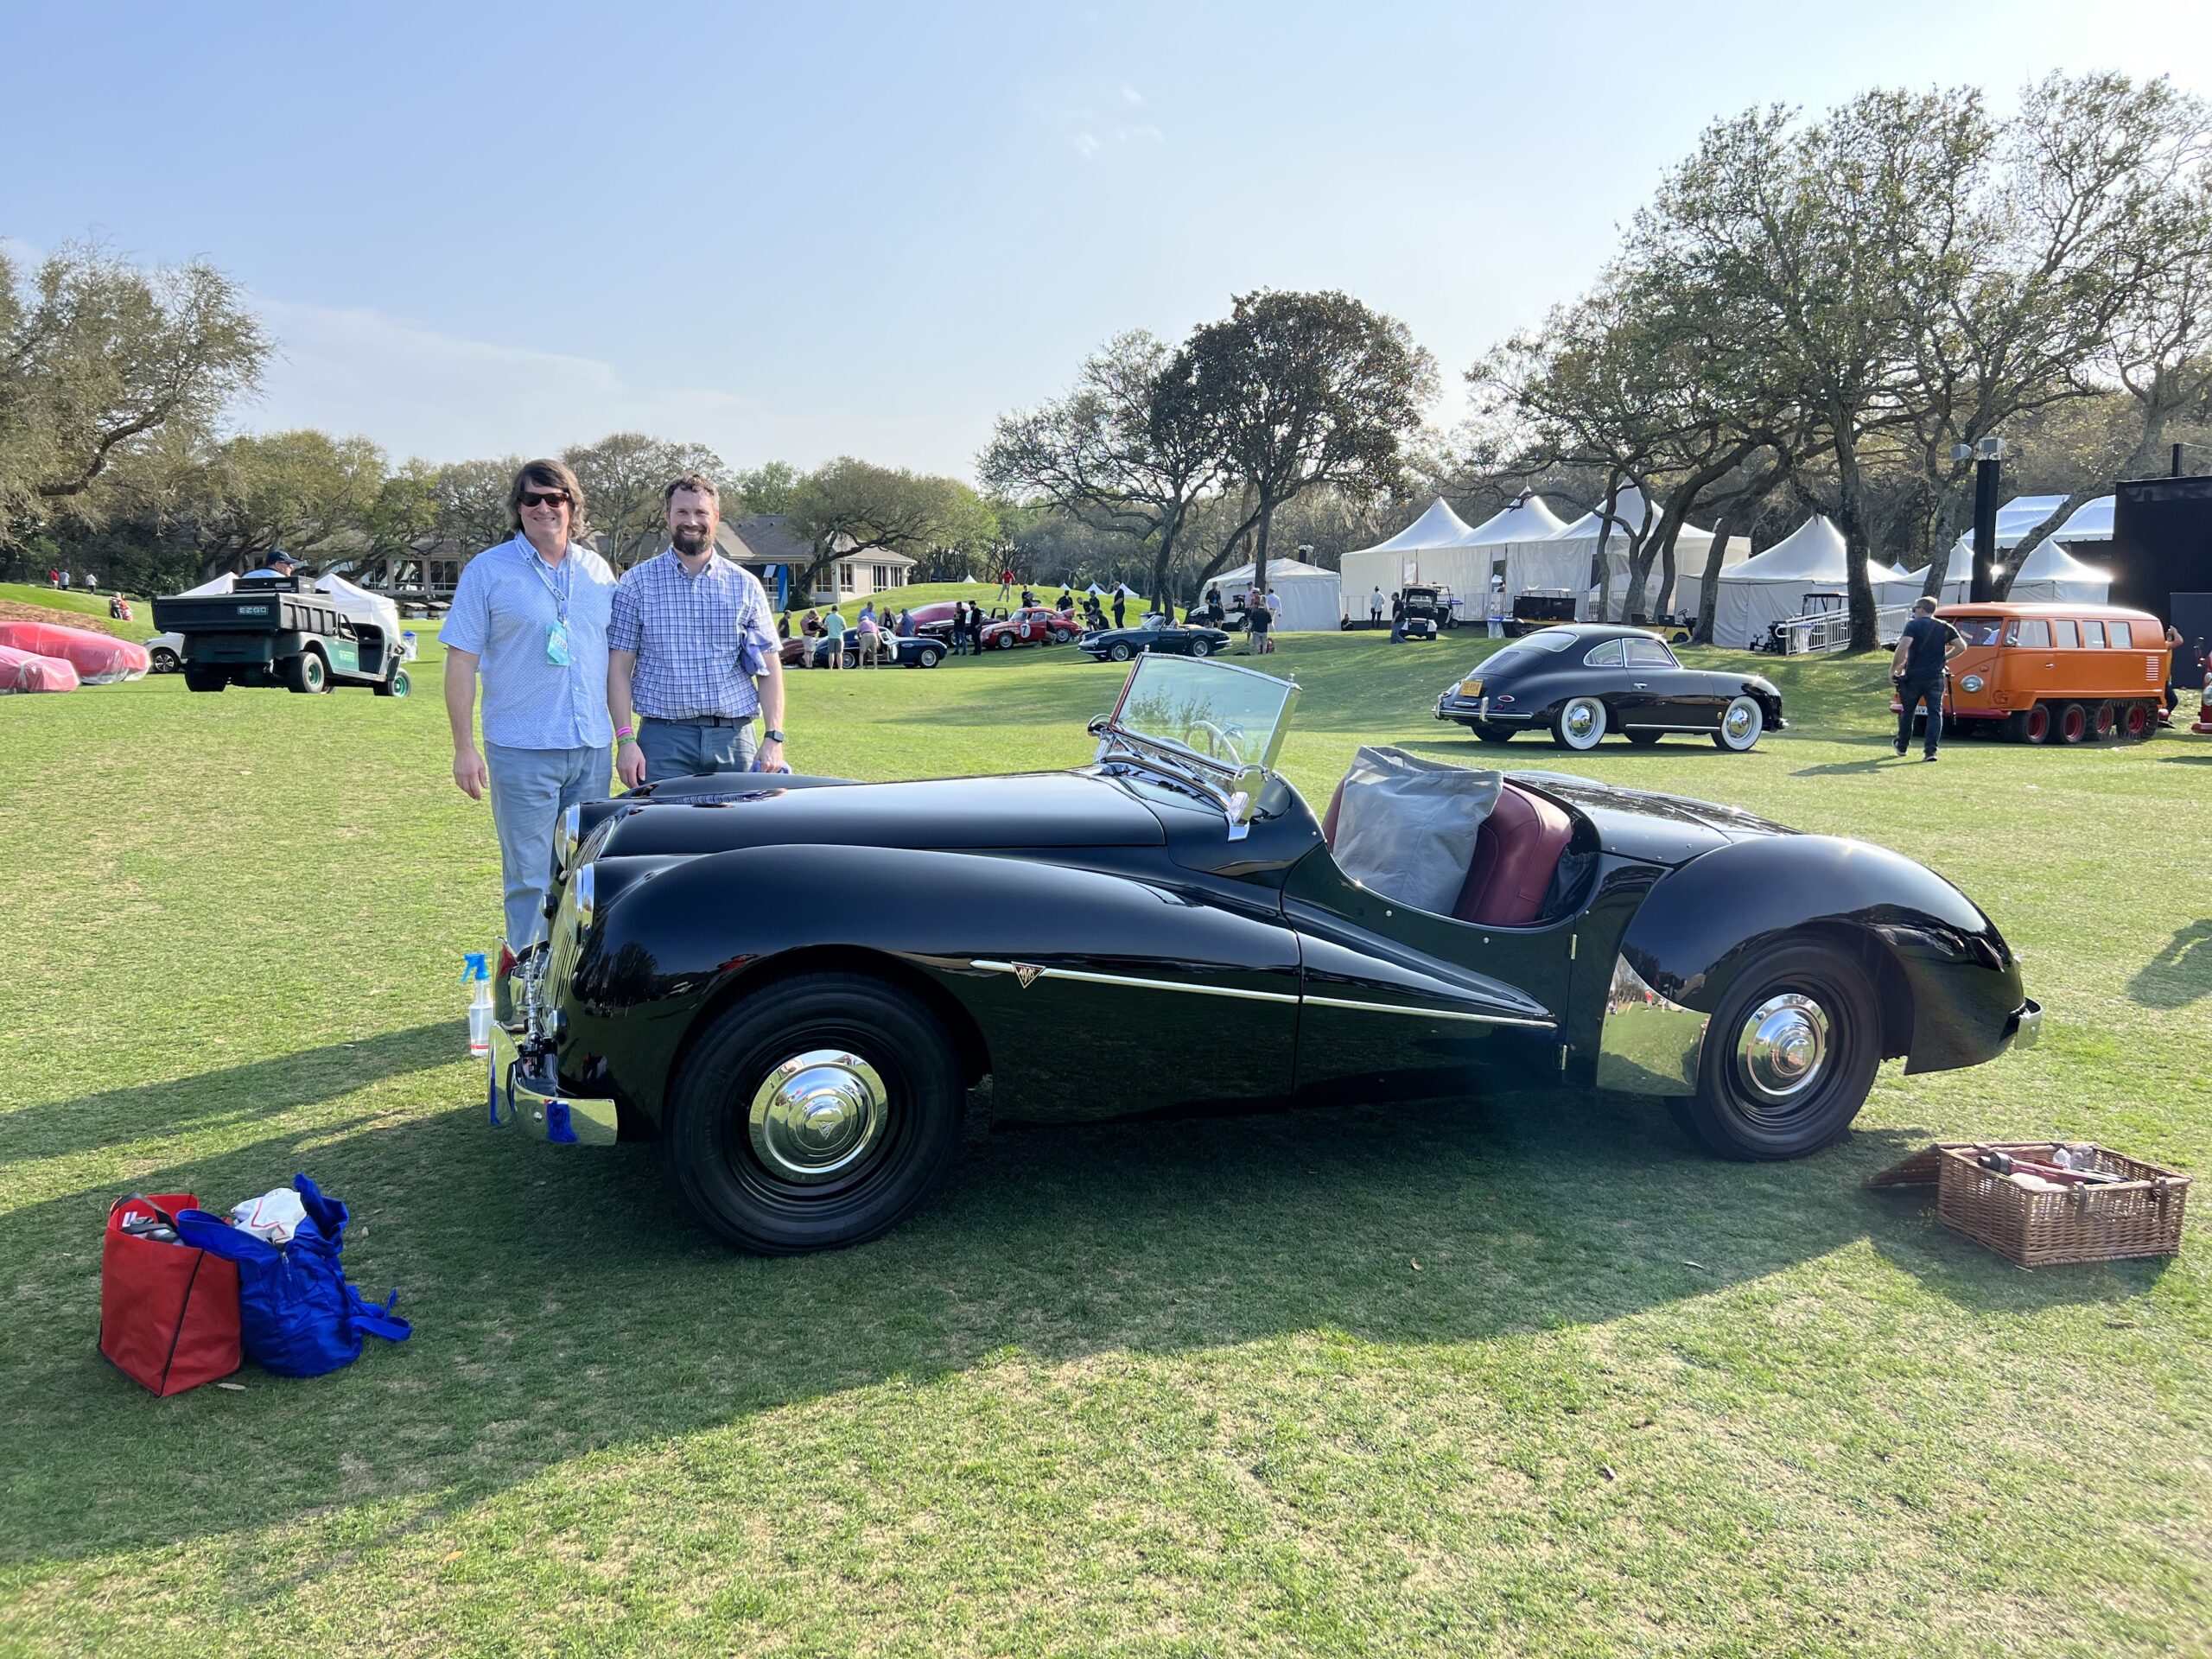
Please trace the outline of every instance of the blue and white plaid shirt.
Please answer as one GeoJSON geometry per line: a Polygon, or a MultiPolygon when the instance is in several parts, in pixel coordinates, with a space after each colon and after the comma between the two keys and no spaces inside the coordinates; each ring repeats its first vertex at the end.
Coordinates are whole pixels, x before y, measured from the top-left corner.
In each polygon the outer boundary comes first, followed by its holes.
{"type": "Polygon", "coordinates": [[[600,556],[571,542],[559,569],[549,567],[523,534],[479,554],[464,566],[440,636],[445,646],[477,655],[482,689],[481,725],[485,742],[500,747],[541,750],[604,747],[613,741],[606,701],[607,624],[616,589],[614,575],[600,556]],[[568,663],[550,660],[547,635],[557,622],[566,628],[568,663]]]}
{"type": "Polygon", "coordinates": [[[641,715],[667,720],[715,716],[741,719],[758,713],[760,702],[746,658],[763,665],[779,648],[764,588],[751,573],[718,556],[710,556],[699,575],[692,575],[671,548],[627,571],[616,589],[608,637],[610,649],[637,653],[632,690],[633,709],[641,715]]]}

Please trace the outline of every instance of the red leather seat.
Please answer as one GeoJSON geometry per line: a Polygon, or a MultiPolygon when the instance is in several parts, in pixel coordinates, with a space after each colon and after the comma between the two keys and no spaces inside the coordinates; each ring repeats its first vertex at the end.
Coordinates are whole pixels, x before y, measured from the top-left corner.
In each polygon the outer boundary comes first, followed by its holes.
{"type": "MultiPolygon", "coordinates": [[[[1477,925],[1525,926],[1536,918],[1557,865],[1573,838],[1573,821],[1564,809],[1509,780],[1503,785],[1497,802],[1478,833],[1475,851],[1452,913],[1457,919],[1477,925]]],[[[1344,791],[1341,779],[1321,822],[1325,841],[1333,849],[1344,791]]]]}

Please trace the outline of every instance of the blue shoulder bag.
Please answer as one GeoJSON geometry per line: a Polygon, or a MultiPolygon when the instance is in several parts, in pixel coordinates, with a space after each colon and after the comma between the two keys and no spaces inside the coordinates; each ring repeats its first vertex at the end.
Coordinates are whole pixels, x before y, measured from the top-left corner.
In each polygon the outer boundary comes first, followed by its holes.
{"type": "Polygon", "coordinates": [[[315,1376],[341,1368],[359,1357],[365,1334],[398,1342],[411,1335],[410,1323],[392,1313],[397,1290],[382,1305],[368,1301],[346,1280],[340,1263],[343,1231],[349,1216],[346,1204],[323,1195],[303,1173],[293,1183],[307,1214],[289,1245],[279,1248],[202,1210],[180,1210],[175,1223],[181,1241],[234,1262],[238,1267],[241,1338],[245,1356],[278,1376],[315,1376]]]}

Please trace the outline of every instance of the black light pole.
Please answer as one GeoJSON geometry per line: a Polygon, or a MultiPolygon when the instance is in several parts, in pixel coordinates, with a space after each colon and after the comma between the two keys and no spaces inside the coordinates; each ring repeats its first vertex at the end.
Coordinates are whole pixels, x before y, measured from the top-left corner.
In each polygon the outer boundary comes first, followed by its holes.
{"type": "Polygon", "coordinates": [[[1954,451],[1955,459],[1964,460],[1971,454],[1977,463],[1973,540],[1973,566],[1969,600],[1974,603],[1990,602],[1996,597],[1997,519],[2004,441],[1994,435],[1982,438],[1976,447],[1957,446],[1954,451]]]}

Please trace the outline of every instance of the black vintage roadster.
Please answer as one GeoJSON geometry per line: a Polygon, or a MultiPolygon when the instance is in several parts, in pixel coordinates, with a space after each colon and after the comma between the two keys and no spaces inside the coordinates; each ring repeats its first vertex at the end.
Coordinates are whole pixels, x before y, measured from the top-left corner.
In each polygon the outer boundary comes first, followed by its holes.
{"type": "Polygon", "coordinates": [[[1610,732],[1624,735],[1632,744],[1649,745],[1672,733],[1703,735],[1728,753],[1748,753],[1765,732],[1785,728],[1780,690],[1759,675],[1685,668],[1662,639],[1649,628],[1608,624],[1568,624],[1536,630],[1489,656],[1440,694],[1433,710],[1437,719],[1462,724],[1481,741],[1500,745],[1523,731],[1547,731],[1557,746],[1579,752],[1594,748],[1610,732]]]}
{"type": "Polygon", "coordinates": [[[1339,823],[1390,827],[1391,804],[1356,771],[1319,816],[1274,769],[1298,688],[1230,664],[1146,655],[1131,670],[1090,766],[1064,772],[867,785],[741,775],[672,781],[573,810],[561,841],[552,934],[503,976],[491,1082],[493,1116],[561,1142],[660,1139],[675,1187],[709,1228],[740,1247],[795,1252],[865,1241],[906,1217],[944,1178],[960,1141],[966,1090],[988,1074],[995,1112],[1014,1119],[1068,1120],[1206,1109],[1446,1100],[1517,1087],[1608,1088],[1665,1099],[1693,1136],[1724,1157],[1777,1160],[1815,1151],[1846,1133],[1885,1055],[1919,1072],[1981,1063],[2034,1036],[2040,1016],[2004,938],[1966,895],[1919,865],[1874,845],[1797,833],[1733,809],[1560,776],[1444,769],[1445,785],[1495,795],[1460,868],[1418,873],[1452,895],[1431,910],[1348,877],[1336,858],[1339,823]],[[1160,1045],[1213,1056],[1204,1068],[1157,1064],[1160,1045]],[[1082,1054],[1035,1037],[1067,1027],[1089,1033],[1082,1054]]]}

